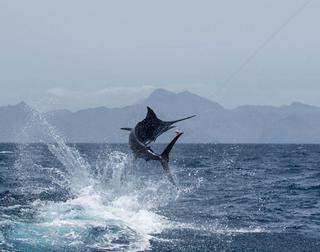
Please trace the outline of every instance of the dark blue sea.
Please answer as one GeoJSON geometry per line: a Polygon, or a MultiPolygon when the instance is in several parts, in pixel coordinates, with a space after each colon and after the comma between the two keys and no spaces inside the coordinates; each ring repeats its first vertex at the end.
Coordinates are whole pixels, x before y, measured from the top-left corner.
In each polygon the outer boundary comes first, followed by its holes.
{"type": "MultiPolygon", "coordinates": [[[[179,190],[169,183],[159,163],[133,159],[126,144],[66,144],[62,138],[54,136],[54,143],[28,144],[0,144],[0,251],[198,251],[320,251],[320,145],[244,145],[202,144],[179,144],[174,147],[171,157],[171,169],[179,186],[179,190]]],[[[165,146],[160,144],[154,147],[159,153],[165,146]]]]}

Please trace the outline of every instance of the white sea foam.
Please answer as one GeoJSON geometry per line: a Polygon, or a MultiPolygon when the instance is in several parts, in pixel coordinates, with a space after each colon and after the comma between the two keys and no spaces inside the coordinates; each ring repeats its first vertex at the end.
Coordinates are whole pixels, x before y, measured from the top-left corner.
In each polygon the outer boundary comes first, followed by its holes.
{"type": "Polygon", "coordinates": [[[173,228],[184,229],[188,229],[203,232],[215,234],[226,235],[233,235],[249,233],[266,233],[269,231],[261,227],[257,227],[251,226],[247,227],[231,228],[226,225],[222,225],[217,221],[214,223],[207,223],[203,224],[191,223],[172,223],[173,228]]]}
{"type": "Polygon", "coordinates": [[[161,232],[165,229],[170,227],[170,222],[165,218],[149,210],[143,209],[136,196],[125,196],[115,197],[111,202],[105,202],[104,198],[95,191],[93,187],[87,187],[82,190],[76,198],[63,202],[54,203],[37,201],[34,206],[39,209],[38,223],[34,224],[33,229],[39,232],[37,238],[43,243],[43,238],[39,238],[45,233],[47,234],[47,242],[69,242],[71,241],[79,245],[92,230],[98,230],[96,239],[88,242],[87,247],[97,247],[109,249],[114,246],[125,249],[133,250],[143,250],[149,248],[149,241],[153,235],[161,232]],[[125,238],[130,244],[122,243],[120,238],[125,238]]]}
{"type": "Polygon", "coordinates": [[[15,152],[11,151],[3,150],[5,151],[0,151],[0,154],[12,154],[15,152]]]}

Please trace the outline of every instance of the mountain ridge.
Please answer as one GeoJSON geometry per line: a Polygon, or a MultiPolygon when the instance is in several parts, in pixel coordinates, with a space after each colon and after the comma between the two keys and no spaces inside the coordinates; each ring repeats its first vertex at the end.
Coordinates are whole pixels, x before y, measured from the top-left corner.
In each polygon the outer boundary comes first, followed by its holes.
{"type": "MultiPolygon", "coordinates": [[[[43,114],[51,125],[71,142],[127,142],[128,133],[118,130],[122,127],[132,127],[145,117],[147,105],[153,108],[160,119],[171,120],[197,114],[197,117],[177,124],[177,128],[185,132],[181,142],[200,143],[314,143],[320,143],[320,108],[298,102],[294,102],[288,105],[279,106],[251,105],[245,105],[230,109],[225,108],[220,104],[187,91],[176,93],[163,89],[157,89],[146,98],[134,104],[118,108],[99,107],[83,109],[73,112],[66,109],[50,111],[43,114]]],[[[22,141],[16,134],[28,123],[27,103],[21,102],[20,104],[0,107],[0,142],[17,142],[22,141]]],[[[172,138],[174,132],[169,132],[159,138],[159,142],[165,142],[172,138]]]]}

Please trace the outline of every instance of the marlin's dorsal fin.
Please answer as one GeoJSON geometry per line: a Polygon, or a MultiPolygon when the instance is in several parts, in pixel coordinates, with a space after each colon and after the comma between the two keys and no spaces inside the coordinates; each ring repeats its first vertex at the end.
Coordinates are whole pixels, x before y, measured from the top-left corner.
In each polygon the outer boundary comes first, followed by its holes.
{"type": "Polygon", "coordinates": [[[147,105],[147,109],[148,111],[145,119],[152,120],[159,120],[154,111],[148,106],[147,105]]]}

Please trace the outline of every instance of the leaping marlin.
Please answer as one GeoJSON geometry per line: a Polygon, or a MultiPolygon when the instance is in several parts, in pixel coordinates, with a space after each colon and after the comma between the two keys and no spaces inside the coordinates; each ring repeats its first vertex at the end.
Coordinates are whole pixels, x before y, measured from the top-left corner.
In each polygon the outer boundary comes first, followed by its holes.
{"type": "Polygon", "coordinates": [[[172,184],[176,185],[176,184],[170,171],[169,164],[169,154],[172,148],[176,142],[183,133],[176,131],[177,134],[160,155],[155,153],[150,147],[149,145],[157,139],[160,135],[169,130],[175,127],[173,124],[194,117],[195,115],[184,118],[178,120],[170,121],[163,121],[157,118],[157,117],[153,110],[149,107],[147,107],[148,111],[145,119],[141,121],[133,128],[122,128],[120,129],[130,131],[129,140],[129,146],[133,153],[136,158],[142,158],[147,161],[152,160],[157,160],[161,162],[163,168],[172,184]]]}

